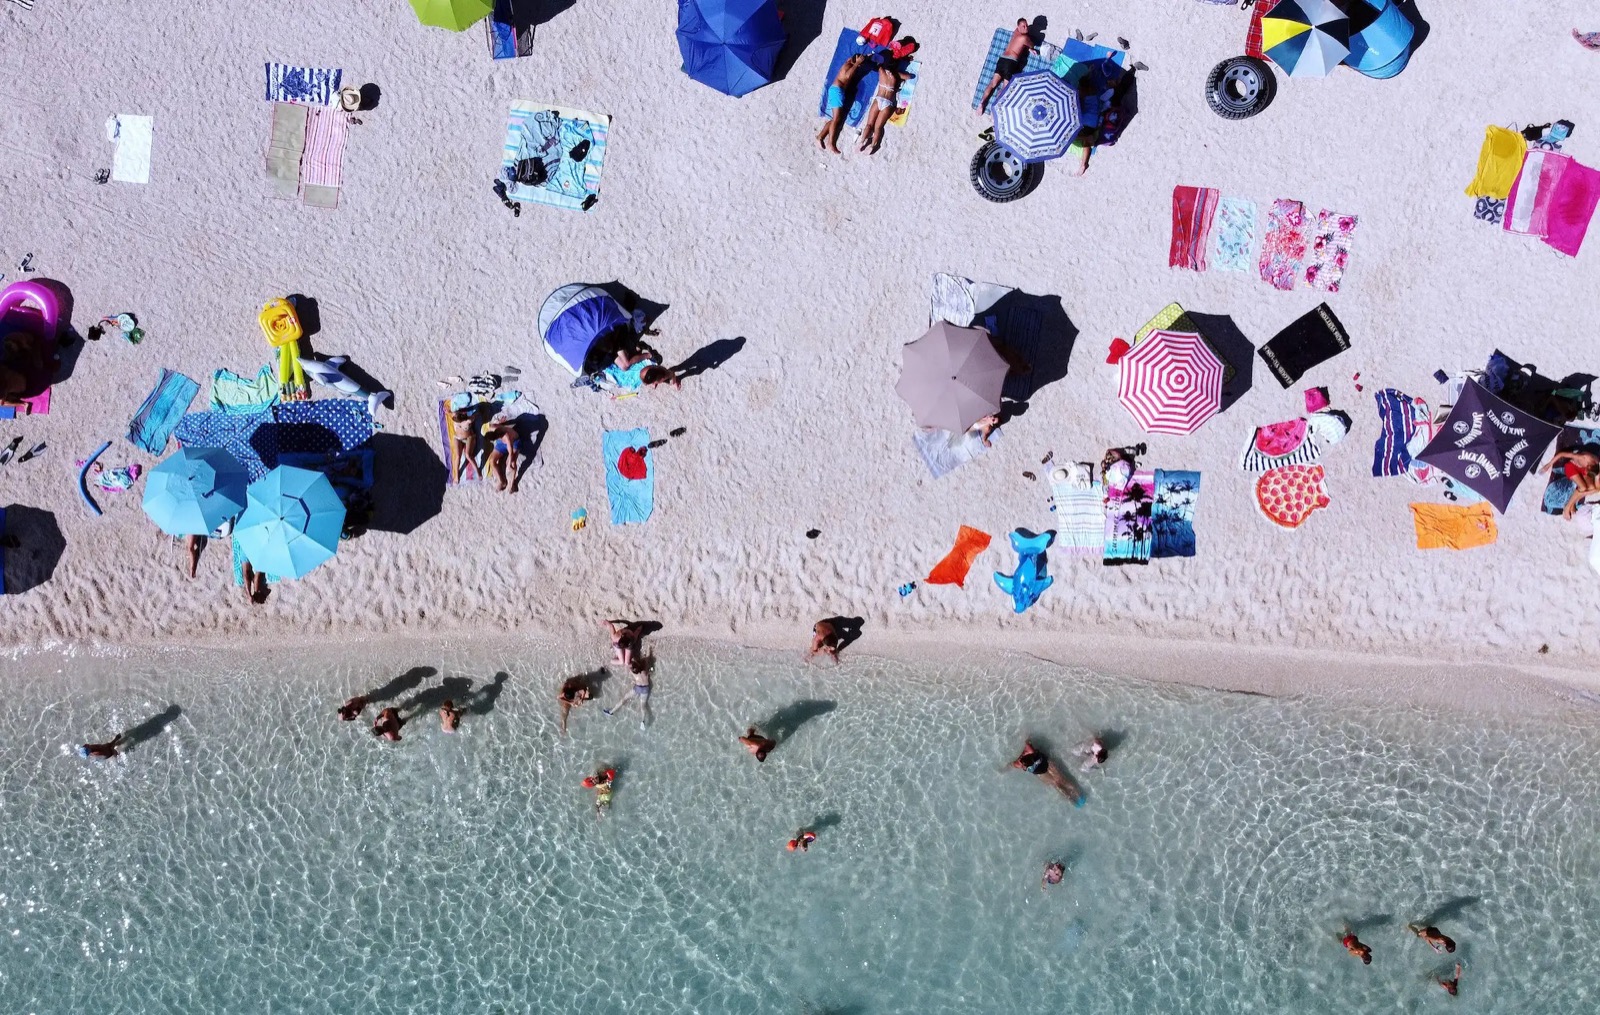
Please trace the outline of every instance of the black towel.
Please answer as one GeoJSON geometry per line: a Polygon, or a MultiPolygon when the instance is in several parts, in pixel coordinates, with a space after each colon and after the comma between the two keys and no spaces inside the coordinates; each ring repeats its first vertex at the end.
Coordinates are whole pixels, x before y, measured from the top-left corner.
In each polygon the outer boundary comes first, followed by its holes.
{"type": "Polygon", "coordinates": [[[1322,303],[1279,332],[1258,351],[1260,356],[1285,389],[1290,387],[1309,369],[1350,348],[1350,339],[1343,326],[1326,303],[1322,303]]]}

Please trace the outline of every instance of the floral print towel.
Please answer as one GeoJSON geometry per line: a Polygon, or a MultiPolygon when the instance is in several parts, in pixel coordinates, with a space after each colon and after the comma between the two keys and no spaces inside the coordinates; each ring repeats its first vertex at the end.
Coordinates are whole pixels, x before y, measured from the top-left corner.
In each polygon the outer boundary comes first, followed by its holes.
{"type": "Polygon", "coordinates": [[[1338,292],[1343,273],[1348,263],[1351,242],[1358,220],[1356,216],[1342,214],[1324,209],[1318,212],[1317,226],[1309,245],[1307,263],[1304,270],[1306,286],[1328,292],[1338,292]]]}
{"type": "Polygon", "coordinates": [[[1223,196],[1218,203],[1213,232],[1214,243],[1210,264],[1216,270],[1240,272],[1248,271],[1251,265],[1256,224],[1256,205],[1246,198],[1223,196]]]}
{"type": "Polygon", "coordinates": [[[1281,290],[1292,290],[1300,277],[1306,252],[1305,221],[1304,205],[1298,201],[1280,199],[1275,201],[1271,210],[1258,264],[1261,279],[1281,290]]]}

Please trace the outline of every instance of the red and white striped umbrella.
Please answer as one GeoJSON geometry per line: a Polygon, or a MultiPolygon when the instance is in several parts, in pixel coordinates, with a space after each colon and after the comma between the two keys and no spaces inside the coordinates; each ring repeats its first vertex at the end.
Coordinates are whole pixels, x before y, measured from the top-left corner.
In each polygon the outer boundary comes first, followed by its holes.
{"type": "Polygon", "coordinates": [[[1225,366],[1198,334],[1189,332],[1155,331],[1122,357],[1118,397],[1142,428],[1150,433],[1191,434],[1220,410],[1225,366]]]}

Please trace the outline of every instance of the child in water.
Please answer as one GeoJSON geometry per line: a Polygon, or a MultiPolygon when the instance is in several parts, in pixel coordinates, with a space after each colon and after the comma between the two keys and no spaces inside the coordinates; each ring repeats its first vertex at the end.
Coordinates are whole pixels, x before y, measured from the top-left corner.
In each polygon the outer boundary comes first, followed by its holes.
{"type": "Polygon", "coordinates": [[[595,790],[595,801],[594,806],[597,819],[602,817],[611,804],[612,800],[614,780],[617,772],[612,768],[606,768],[582,779],[582,784],[585,788],[595,790]]]}

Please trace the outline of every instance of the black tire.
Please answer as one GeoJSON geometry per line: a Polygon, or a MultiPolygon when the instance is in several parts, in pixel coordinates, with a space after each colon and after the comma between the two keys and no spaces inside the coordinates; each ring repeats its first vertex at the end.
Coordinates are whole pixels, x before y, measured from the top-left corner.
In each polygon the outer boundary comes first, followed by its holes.
{"type": "Polygon", "coordinates": [[[1213,112],[1226,119],[1239,120],[1256,115],[1269,105],[1275,94],[1275,78],[1269,66],[1262,60],[1245,56],[1228,58],[1215,66],[1209,74],[1206,84],[1206,100],[1213,112]]]}
{"type": "Polygon", "coordinates": [[[1006,203],[1019,199],[1034,191],[1043,175],[1044,168],[1042,163],[1025,164],[1004,145],[991,141],[980,147],[971,161],[969,175],[973,187],[986,200],[996,203],[1006,203]]]}

